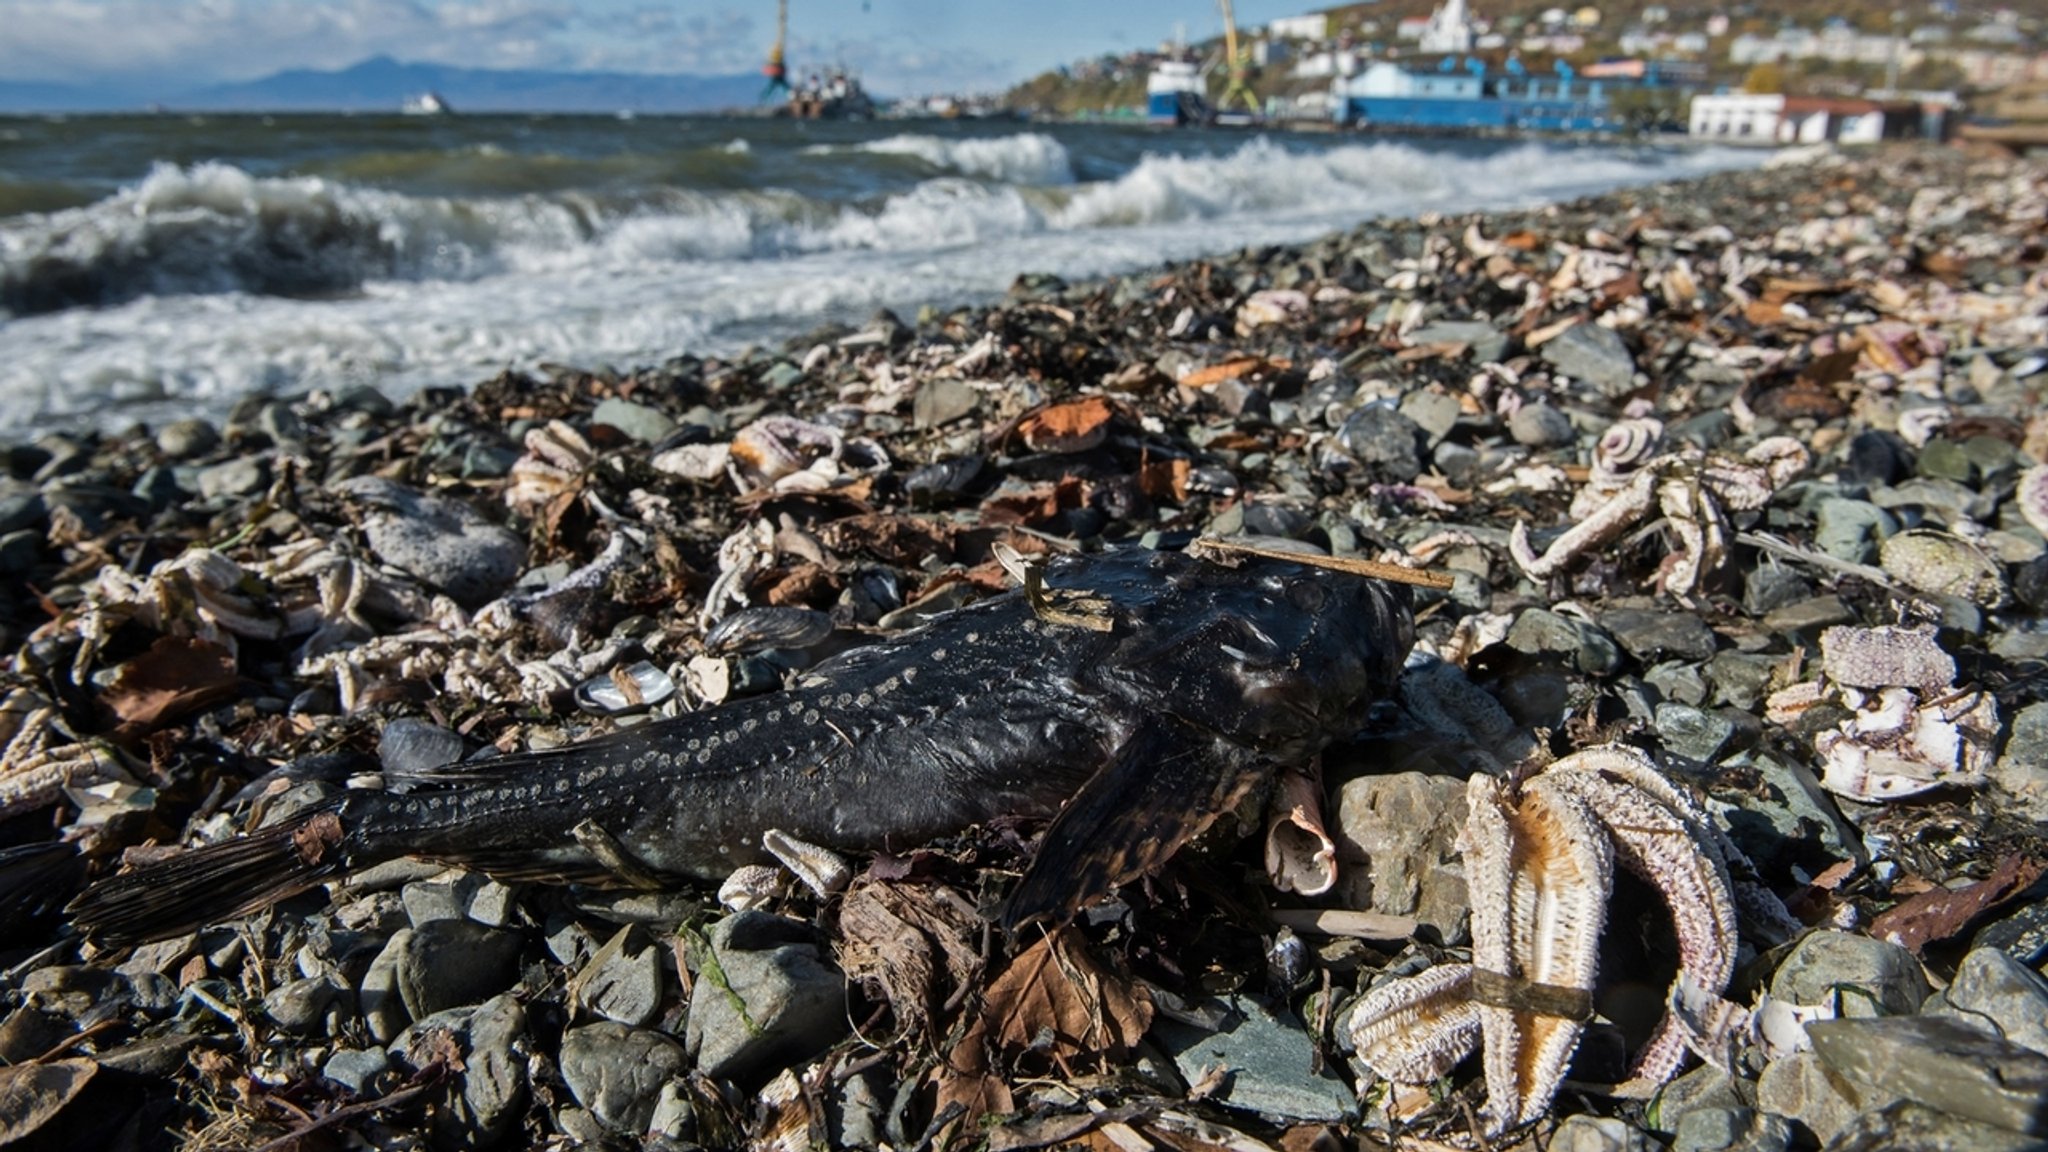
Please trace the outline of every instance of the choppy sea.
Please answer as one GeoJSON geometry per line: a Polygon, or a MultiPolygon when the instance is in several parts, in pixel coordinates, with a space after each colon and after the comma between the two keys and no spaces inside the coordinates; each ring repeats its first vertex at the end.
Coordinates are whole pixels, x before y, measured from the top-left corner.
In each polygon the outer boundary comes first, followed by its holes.
{"type": "Polygon", "coordinates": [[[622,368],[791,336],[831,318],[858,322],[876,309],[991,298],[1024,271],[1093,276],[1253,244],[1300,240],[1377,215],[1517,206],[1758,163],[1757,152],[1672,145],[1448,140],[959,122],[804,123],[755,119],[522,116],[196,116],[0,118],[0,420],[17,430],[222,411],[240,396],[371,383],[398,397],[427,384],[471,384],[503,369],[547,362],[622,368]]]}

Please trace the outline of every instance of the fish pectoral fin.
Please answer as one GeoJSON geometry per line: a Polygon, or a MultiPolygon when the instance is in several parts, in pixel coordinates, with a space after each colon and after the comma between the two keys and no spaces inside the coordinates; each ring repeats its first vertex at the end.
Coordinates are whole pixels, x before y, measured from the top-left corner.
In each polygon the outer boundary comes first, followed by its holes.
{"type": "Polygon", "coordinates": [[[1008,932],[1039,918],[1064,923],[1120,885],[1156,869],[1220,815],[1230,810],[1265,774],[1265,764],[1181,721],[1161,718],[1142,726],[1060,811],[1044,835],[1036,855],[1006,903],[1001,921],[1008,932]]]}
{"type": "Polygon", "coordinates": [[[585,818],[572,829],[572,837],[614,877],[624,885],[643,891],[659,891],[670,887],[668,881],[633,855],[615,836],[591,819],[585,818]]]}

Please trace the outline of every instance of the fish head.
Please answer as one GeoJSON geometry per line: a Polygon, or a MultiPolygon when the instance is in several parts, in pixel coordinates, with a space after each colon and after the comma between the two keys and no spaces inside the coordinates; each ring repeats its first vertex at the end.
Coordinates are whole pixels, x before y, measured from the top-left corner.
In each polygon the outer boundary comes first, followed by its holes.
{"type": "Polygon", "coordinates": [[[1127,671],[1141,701],[1235,742],[1283,757],[1305,755],[1360,727],[1366,707],[1391,692],[1414,639],[1406,587],[1329,569],[1259,558],[1231,567],[1190,558],[1167,576],[1173,590],[1132,621],[1127,659],[1113,662],[1127,671]]]}

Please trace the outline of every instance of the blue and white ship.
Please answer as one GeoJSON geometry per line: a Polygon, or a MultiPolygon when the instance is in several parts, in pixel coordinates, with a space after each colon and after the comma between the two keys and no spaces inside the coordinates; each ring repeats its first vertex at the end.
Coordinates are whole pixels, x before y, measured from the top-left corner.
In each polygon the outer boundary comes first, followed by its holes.
{"type": "Polygon", "coordinates": [[[1146,114],[1148,122],[1158,125],[1175,126],[1208,122],[1211,113],[1206,94],[1206,85],[1197,65],[1190,60],[1165,59],[1157,62],[1148,76],[1146,114]]]}
{"type": "Polygon", "coordinates": [[[1512,58],[1503,69],[1491,69],[1480,58],[1447,56],[1432,71],[1384,61],[1372,64],[1354,77],[1338,79],[1333,86],[1333,110],[1338,123],[1352,127],[1463,131],[1480,130],[1578,132],[1617,132],[1633,127],[1614,105],[1616,95],[1634,89],[1684,89],[1698,85],[1691,67],[1655,62],[1636,76],[1581,77],[1561,59],[1549,75],[1529,71],[1512,58]]]}

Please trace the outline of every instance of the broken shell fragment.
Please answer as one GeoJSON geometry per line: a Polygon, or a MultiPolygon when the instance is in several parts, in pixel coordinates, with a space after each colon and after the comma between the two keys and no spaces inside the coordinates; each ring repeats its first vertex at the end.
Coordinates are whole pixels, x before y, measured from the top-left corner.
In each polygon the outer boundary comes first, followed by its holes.
{"type": "Polygon", "coordinates": [[[755,910],[769,906],[788,891],[789,875],[784,869],[770,865],[745,865],[734,870],[718,889],[717,898],[721,905],[735,912],[755,910]]]}
{"type": "Polygon", "coordinates": [[[1328,892],[1337,880],[1336,847],[1322,823],[1320,787],[1312,776],[1292,770],[1282,772],[1269,808],[1264,859],[1268,876],[1278,890],[1312,896],[1328,892]]]}
{"type": "Polygon", "coordinates": [[[1842,689],[1843,700],[1857,712],[1835,730],[1819,734],[1814,745],[1823,760],[1822,786],[1840,795],[1868,802],[1896,800],[1943,786],[1973,786],[1981,782],[1990,757],[1990,744],[1999,729],[1996,702],[1989,693],[1978,691],[1954,693],[1924,703],[1908,688],[1888,687],[1870,694],[1854,688],[1842,689]]]}
{"type": "Polygon", "coordinates": [[[1645,417],[1618,420],[1609,426],[1601,435],[1594,448],[1592,477],[1595,485],[1618,483],[1653,458],[1663,446],[1664,426],[1661,421],[1645,417]]]}
{"type": "Polygon", "coordinates": [[[674,696],[676,685],[668,674],[651,663],[643,660],[624,667],[619,667],[580,683],[574,691],[575,702],[585,711],[597,715],[624,714],[658,706],[674,696]]]}
{"type": "Polygon", "coordinates": [[[761,845],[822,900],[844,890],[852,878],[852,869],[843,856],[824,848],[801,840],[772,828],[763,834],[761,845]]]}

